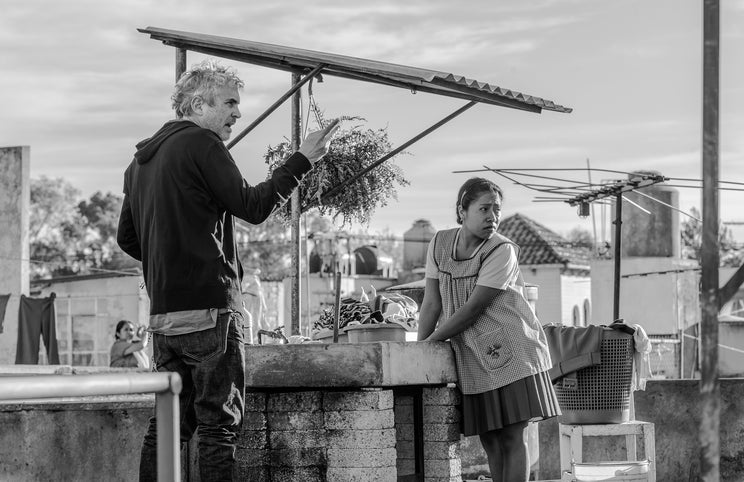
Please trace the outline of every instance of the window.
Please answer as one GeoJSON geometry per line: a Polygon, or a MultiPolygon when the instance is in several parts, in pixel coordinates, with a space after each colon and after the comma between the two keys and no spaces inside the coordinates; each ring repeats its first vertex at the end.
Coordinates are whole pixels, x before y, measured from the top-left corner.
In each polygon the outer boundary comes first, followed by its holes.
{"type": "Polygon", "coordinates": [[[590,300],[586,299],[585,298],[583,305],[584,326],[585,325],[591,324],[592,317],[591,312],[591,304],[590,300]]]}
{"type": "Polygon", "coordinates": [[[114,340],[114,331],[117,320],[111,318],[108,314],[109,299],[105,297],[92,297],[57,297],[55,301],[56,325],[60,363],[64,365],[81,366],[108,366],[110,348],[114,340]]]}
{"type": "Polygon", "coordinates": [[[579,307],[575,304],[572,310],[572,321],[573,326],[583,326],[582,323],[579,307]]]}

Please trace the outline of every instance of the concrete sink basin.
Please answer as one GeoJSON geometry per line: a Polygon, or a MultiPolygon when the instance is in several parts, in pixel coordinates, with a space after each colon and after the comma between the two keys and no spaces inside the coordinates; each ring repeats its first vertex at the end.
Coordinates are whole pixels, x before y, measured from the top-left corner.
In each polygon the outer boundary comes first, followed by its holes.
{"type": "Polygon", "coordinates": [[[279,388],[354,387],[388,387],[418,385],[438,385],[456,382],[454,359],[449,343],[441,342],[368,342],[364,343],[340,343],[336,344],[316,343],[273,345],[246,345],[246,389],[279,388]]]}

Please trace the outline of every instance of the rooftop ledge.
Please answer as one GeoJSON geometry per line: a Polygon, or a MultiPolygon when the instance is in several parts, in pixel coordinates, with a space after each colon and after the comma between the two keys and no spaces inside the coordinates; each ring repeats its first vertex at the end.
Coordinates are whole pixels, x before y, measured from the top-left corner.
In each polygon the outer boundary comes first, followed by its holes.
{"type": "Polygon", "coordinates": [[[317,343],[270,345],[246,345],[246,389],[340,387],[384,387],[438,385],[457,382],[454,359],[449,343],[441,342],[389,342],[382,341],[358,343],[317,343]]]}

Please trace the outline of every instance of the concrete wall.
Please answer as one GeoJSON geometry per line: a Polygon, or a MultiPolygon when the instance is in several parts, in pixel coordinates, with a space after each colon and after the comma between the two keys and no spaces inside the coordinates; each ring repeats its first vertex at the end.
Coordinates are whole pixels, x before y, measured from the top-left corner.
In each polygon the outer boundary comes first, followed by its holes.
{"type": "MultiPolygon", "coordinates": [[[[21,404],[0,404],[0,478],[17,481],[46,480],[136,480],[140,443],[154,402],[131,398],[127,400],[71,402],[43,405],[31,403],[21,404]]],[[[701,408],[698,380],[649,380],[645,391],[635,392],[636,419],[655,423],[657,476],[660,482],[698,480],[700,451],[698,437],[701,408]]],[[[722,481],[744,481],[744,420],[741,403],[744,398],[744,379],[721,379],[721,406],[720,471],[722,481]]],[[[539,479],[559,479],[559,452],[557,419],[539,422],[539,479]]],[[[457,414],[448,407],[455,399],[455,393],[435,389],[425,406],[434,406],[427,423],[457,423],[457,414]]],[[[433,444],[431,450],[446,449],[447,453],[461,453],[463,475],[473,474],[473,466],[483,468],[486,456],[477,442],[462,446],[458,451],[448,440],[445,444],[433,444]]],[[[584,448],[587,459],[602,460],[623,459],[623,440],[598,438],[584,448]]],[[[246,417],[241,447],[248,448],[258,440],[245,432],[265,430],[266,417],[246,417]]],[[[245,409],[263,412],[269,408],[267,397],[258,397],[245,409]]],[[[289,419],[290,412],[297,412],[301,406],[298,401],[294,406],[298,410],[288,410],[285,405],[275,404],[271,410],[287,412],[283,418],[275,414],[277,423],[289,419]]],[[[405,423],[406,415],[405,401],[401,399],[394,416],[397,422],[405,423]]],[[[454,471],[460,463],[437,462],[432,465],[454,471]]],[[[405,452],[395,454],[396,464],[407,467],[405,452]]],[[[442,427],[430,426],[424,437],[433,437],[442,427]]],[[[353,409],[364,411],[370,408],[357,400],[353,409]]],[[[358,420],[369,420],[364,413],[356,413],[358,420]]],[[[387,425],[367,429],[384,431],[387,425]]],[[[287,441],[290,434],[275,435],[287,441]]],[[[388,401],[381,410],[392,410],[388,401]]],[[[183,481],[195,480],[184,473],[183,481]]],[[[310,397],[324,397],[322,393],[317,392],[310,397]]],[[[365,397],[363,390],[356,395],[365,397]]],[[[392,416],[386,411],[383,418],[392,416]]],[[[346,419],[351,424],[354,417],[346,419]]],[[[301,438],[302,433],[292,435],[301,438]]]]}
{"type": "Polygon", "coordinates": [[[0,295],[11,295],[6,307],[4,319],[0,319],[0,364],[11,364],[15,362],[16,347],[18,331],[18,312],[21,294],[28,295],[29,285],[29,256],[30,150],[28,146],[0,148],[0,227],[0,295]]]}
{"type": "MultiPolygon", "coordinates": [[[[131,276],[89,275],[33,283],[33,296],[48,297],[53,291],[56,295],[55,303],[57,336],[61,364],[79,366],[109,366],[109,351],[114,339],[115,327],[119,320],[125,319],[141,325],[147,325],[149,321],[149,299],[145,289],[140,287],[143,280],[142,276],[131,276]]],[[[148,346],[145,350],[149,357],[151,348],[148,346]]]]}
{"type": "MultiPolygon", "coordinates": [[[[698,380],[649,380],[645,391],[635,391],[636,419],[655,423],[657,478],[658,482],[675,482],[700,479],[700,447],[698,439],[702,407],[698,380]]],[[[720,470],[721,480],[735,482],[744,480],[744,415],[742,404],[744,397],[744,378],[721,379],[720,421],[720,470]]],[[[539,423],[540,439],[540,479],[559,479],[560,475],[558,423],[557,418],[539,423]]],[[[625,460],[623,439],[619,437],[593,437],[590,444],[584,443],[584,459],[595,461],[625,460]]],[[[641,442],[638,449],[640,455],[643,449],[641,442]]]]}
{"type": "Polygon", "coordinates": [[[723,377],[740,377],[744,376],[744,322],[719,322],[719,374],[723,377]]]}
{"type": "MultiPolygon", "coordinates": [[[[699,272],[695,270],[698,266],[696,261],[671,258],[622,258],[621,263],[621,275],[638,275],[620,278],[620,317],[630,324],[641,324],[649,335],[664,335],[673,334],[698,322],[700,310],[698,298],[699,294],[699,272]]],[[[591,260],[591,300],[595,323],[604,324],[612,321],[614,289],[614,260],[591,260]]]]}
{"type": "Polygon", "coordinates": [[[560,273],[561,265],[541,265],[537,266],[521,266],[524,281],[528,284],[533,284],[538,286],[538,298],[536,304],[536,313],[542,324],[562,322],[562,299],[560,273]]]}
{"type": "Polygon", "coordinates": [[[591,299],[591,278],[588,276],[579,276],[566,274],[562,274],[560,278],[561,286],[562,312],[561,314],[564,325],[574,325],[573,316],[574,307],[578,307],[579,320],[577,326],[584,326],[592,321],[587,322],[584,315],[584,304],[591,299]]]}

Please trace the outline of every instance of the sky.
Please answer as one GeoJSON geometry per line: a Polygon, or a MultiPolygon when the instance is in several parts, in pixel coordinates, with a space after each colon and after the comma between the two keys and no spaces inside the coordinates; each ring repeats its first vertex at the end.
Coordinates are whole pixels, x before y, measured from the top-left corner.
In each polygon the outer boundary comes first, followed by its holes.
{"type": "MultiPolygon", "coordinates": [[[[600,205],[589,219],[578,218],[576,209],[563,202],[535,202],[538,193],[489,172],[470,174],[452,172],[459,170],[537,168],[633,170],[653,170],[671,178],[702,179],[702,0],[480,0],[464,2],[421,0],[361,2],[348,0],[197,1],[153,0],[3,0],[0,18],[0,146],[30,145],[32,177],[63,177],[88,197],[97,191],[121,193],[123,173],[138,143],[174,116],[169,103],[175,76],[174,50],[136,30],[148,26],[215,35],[316,50],[448,72],[551,100],[575,110],[569,114],[546,111],[537,114],[487,105],[476,106],[417,143],[395,161],[411,184],[399,189],[398,200],[376,211],[367,230],[402,235],[418,219],[428,219],[437,230],[455,226],[455,205],[458,187],[473,174],[491,178],[505,189],[504,214],[521,213],[563,235],[577,227],[604,234],[600,205]]],[[[314,83],[313,95],[328,117],[354,115],[366,118],[369,129],[386,128],[393,145],[400,145],[464,104],[462,100],[328,77],[322,84],[314,83]]],[[[721,0],[720,101],[720,180],[744,183],[744,0],[721,0]]],[[[234,66],[245,81],[237,134],[289,88],[290,74],[223,59],[222,64],[234,66]]],[[[267,169],[262,157],[268,147],[289,136],[290,116],[287,103],[231,150],[246,180],[253,184],[264,180],[267,169]]],[[[744,191],[720,191],[721,221],[743,221],[744,191]]],[[[700,189],[679,188],[681,209],[700,208],[700,189]]],[[[557,172],[547,174],[586,183],[586,171],[557,172]]],[[[593,182],[625,178],[621,175],[593,172],[593,182]]],[[[190,65],[205,58],[191,51],[186,62],[190,65]]]]}

